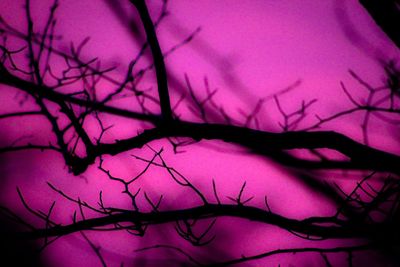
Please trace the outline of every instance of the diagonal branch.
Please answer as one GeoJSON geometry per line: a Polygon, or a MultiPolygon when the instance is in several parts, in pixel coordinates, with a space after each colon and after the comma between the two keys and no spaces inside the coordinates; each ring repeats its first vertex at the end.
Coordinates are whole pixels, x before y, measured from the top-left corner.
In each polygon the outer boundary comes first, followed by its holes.
{"type": "Polygon", "coordinates": [[[154,26],[149,13],[148,9],[144,0],[131,0],[130,2],[135,6],[139,14],[145,30],[146,34],[147,40],[149,44],[153,58],[156,73],[158,92],[160,100],[160,104],[162,116],[165,121],[169,121],[172,120],[172,112],[168,90],[168,86],[167,75],[164,59],[155,30],[154,26]]]}
{"type": "Polygon", "coordinates": [[[82,107],[87,107],[96,110],[123,117],[131,118],[154,123],[158,123],[160,119],[158,115],[145,114],[109,106],[102,103],[78,98],[68,95],[54,91],[52,88],[43,85],[41,86],[36,84],[22,79],[10,73],[4,66],[5,65],[0,64],[0,83],[19,89],[26,92],[30,94],[36,94],[41,97],[47,99],[51,101],[59,104],[67,102],[78,105],[82,107]]]}
{"type": "Polygon", "coordinates": [[[398,1],[394,0],[386,0],[382,1],[376,0],[359,0],[360,3],[367,11],[374,20],[375,22],[389,38],[393,41],[396,46],[400,49],[400,7],[398,1]]]}

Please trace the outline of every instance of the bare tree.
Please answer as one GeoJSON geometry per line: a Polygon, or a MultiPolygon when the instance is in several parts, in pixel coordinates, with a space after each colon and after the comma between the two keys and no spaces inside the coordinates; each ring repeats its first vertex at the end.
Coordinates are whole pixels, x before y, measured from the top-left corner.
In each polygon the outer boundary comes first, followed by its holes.
{"type": "MultiPolygon", "coordinates": [[[[342,82],[341,89],[350,103],[349,107],[326,116],[308,119],[316,99],[302,101],[297,108],[286,108],[281,99],[297,87],[297,82],[281,91],[258,100],[253,109],[241,112],[242,117],[235,116],[215,100],[216,91],[205,78],[203,90],[196,89],[187,74],[183,85],[171,86],[172,82],[179,83],[177,78],[169,74],[164,63],[167,57],[196,38],[199,30],[195,29],[168,50],[161,50],[157,29],[168,14],[167,1],[163,1],[157,17],[151,17],[145,0],[117,1],[105,1],[127,27],[133,40],[140,45],[136,55],[131,58],[122,75],[121,70],[111,66],[103,66],[98,58],[89,58],[84,54],[89,38],[62,50],[58,44],[64,42],[56,29],[59,0],[53,1],[44,23],[35,22],[31,1],[26,0],[24,6],[26,23],[24,31],[1,18],[0,23],[0,83],[21,95],[17,109],[0,115],[0,120],[14,121],[24,126],[27,120],[40,124],[45,134],[37,133],[40,138],[33,139],[23,134],[0,147],[0,153],[5,155],[32,150],[56,157],[60,155],[69,172],[82,178],[88,172],[97,172],[91,179],[108,179],[107,185],[123,190],[120,195],[106,196],[101,189],[93,200],[77,196],[72,188],[63,188],[43,177],[49,187],[42,194],[54,194],[58,196],[46,211],[36,209],[21,188],[15,192],[26,211],[23,215],[6,206],[1,206],[1,214],[13,229],[3,228],[1,234],[8,240],[38,240],[43,250],[64,236],[74,234],[85,240],[98,260],[99,266],[107,266],[109,260],[103,255],[102,244],[92,240],[91,232],[125,232],[135,239],[154,238],[167,227],[175,233],[174,237],[135,249],[136,260],[146,253],[155,257],[154,251],[173,251],[174,259],[166,263],[154,263],[166,266],[225,266],[242,264],[246,265],[277,255],[282,259],[289,255],[320,255],[320,265],[333,266],[336,262],[331,255],[342,255],[349,267],[356,263],[357,257],[366,257],[365,251],[381,252],[395,263],[399,261],[400,232],[398,227],[400,191],[399,174],[400,156],[372,146],[370,134],[371,123],[397,128],[400,114],[399,84],[400,72],[395,61],[384,62],[385,79],[380,86],[372,86],[354,71],[348,73],[362,89],[362,98],[342,82]],[[268,164],[281,168],[287,176],[293,177],[335,208],[329,216],[324,213],[298,218],[288,216],[275,205],[271,207],[267,195],[257,196],[248,188],[255,176],[243,181],[229,181],[236,186],[236,195],[225,195],[219,183],[211,177],[205,181],[194,180],[190,173],[183,173],[172,164],[174,155],[191,149],[197,144],[210,144],[213,139],[232,144],[248,157],[261,157],[268,164]],[[266,251],[256,247],[259,253],[235,255],[229,252],[229,237],[225,244],[220,232],[230,224],[238,236],[246,236],[249,228],[261,225],[277,227],[290,235],[291,240],[302,240],[301,246],[279,245],[277,249],[266,251]],[[361,124],[362,140],[356,140],[338,131],[320,130],[330,123],[350,116],[361,124]],[[262,108],[267,102],[278,108],[281,131],[268,131],[261,126],[262,108]],[[124,173],[112,168],[116,160],[126,161],[127,156],[136,167],[135,171],[124,173]],[[155,76],[155,90],[141,86],[150,74],[155,76]],[[167,187],[159,184],[157,171],[169,179],[167,187]],[[224,256],[211,253],[223,244],[227,248],[224,256]],[[117,123],[128,125],[129,134],[118,135],[121,128],[117,123]],[[351,187],[340,185],[340,178],[354,181],[351,187]],[[186,120],[182,114],[187,110],[193,115],[194,120],[186,120]],[[115,204],[115,198],[127,200],[128,204],[115,204]],[[331,151],[337,152],[341,157],[332,156],[331,151]],[[166,141],[159,146],[158,140],[166,141]]],[[[137,260],[134,266],[144,266],[148,263],[137,260]]],[[[121,259],[121,266],[132,264],[121,259]]],[[[197,168],[198,162],[193,158],[193,168],[197,168]]],[[[269,240],[267,235],[260,240],[269,240]]],[[[229,148],[225,153],[233,153],[229,148]]],[[[219,143],[221,149],[227,148],[219,143]]]]}

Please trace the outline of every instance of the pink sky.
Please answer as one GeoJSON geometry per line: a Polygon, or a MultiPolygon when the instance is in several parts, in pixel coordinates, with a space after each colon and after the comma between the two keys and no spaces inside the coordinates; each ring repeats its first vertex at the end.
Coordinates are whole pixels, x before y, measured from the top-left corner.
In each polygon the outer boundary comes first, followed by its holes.
{"type": "MultiPolygon", "coordinates": [[[[366,95],[364,90],[349,74],[349,68],[374,86],[382,85],[383,72],[379,60],[399,59],[399,51],[379,29],[357,1],[271,0],[238,1],[234,0],[203,1],[170,0],[168,15],[157,30],[163,51],[167,51],[200,27],[200,31],[191,42],[178,49],[166,59],[168,72],[177,82],[170,82],[172,104],[176,103],[185,87],[185,73],[199,97],[205,95],[204,77],[208,78],[211,89],[219,88],[214,100],[219,103],[237,120],[242,120],[239,110],[251,111],[259,99],[269,97],[297,81],[302,81],[296,89],[280,97],[281,105],[289,112],[299,107],[302,100],[318,99],[301,128],[305,128],[317,122],[315,115],[323,117],[351,105],[340,87],[340,81],[344,82],[355,97],[361,99],[366,95]]],[[[255,197],[251,204],[261,207],[267,194],[272,209],[284,215],[298,219],[316,215],[330,215],[333,210],[332,203],[322,198],[282,168],[261,157],[250,155],[241,148],[216,141],[205,141],[185,148],[186,152],[174,155],[171,146],[163,140],[150,143],[155,150],[164,147],[164,156],[167,162],[186,176],[212,200],[212,178],[216,181],[221,196],[233,196],[239,191],[243,182],[247,180],[246,195],[255,197]]],[[[5,173],[1,185],[3,189],[0,201],[24,214],[14,187],[19,186],[29,202],[36,208],[48,209],[53,199],[58,201],[53,218],[68,222],[76,207],[69,205],[46,186],[47,180],[71,195],[95,204],[101,189],[108,204],[129,208],[129,199],[120,194],[122,187],[109,179],[93,165],[82,177],[75,177],[68,173],[60,156],[53,153],[22,152],[1,156],[0,172],[5,173]]],[[[87,37],[91,37],[84,54],[88,58],[99,57],[105,66],[118,65],[113,77],[121,77],[139,47],[128,30],[103,1],[79,0],[62,0],[58,12],[57,33],[64,37],[57,47],[63,49],[72,41],[76,43],[87,37]]],[[[227,255],[254,254],[270,249],[309,244],[275,227],[253,224],[245,235],[236,235],[244,223],[223,217],[216,225],[218,232],[214,252],[227,255]],[[225,244],[232,244],[227,252],[225,244]]],[[[122,262],[134,262],[135,266],[159,266],[160,262],[146,265],[139,258],[166,259],[177,255],[161,251],[139,254],[133,252],[136,248],[177,239],[172,224],[164,228],[156,227],[143,239],[120,233],[87,233],[94,243],[102,245],[102,250],[109,266],[118,266],[122,262]]],[[[99,266],[98,260],[79,233],[59,239],[44,251],[43,257],[53,266],[99,266]]],[[[135,186],[140,186],[155,199],[163,193],[165,208],[199,203],[195,196],[176,186],[165,171],[153,167],[135,186]]],[[[28,118],[18,121],[0,120],[1,145],[9,144],[21,135],[30,136],[32,142],[49,139],[50,129],[45,120],[28,118]]],[[[126,178],[133,176],[141,171],[144,164],[133,159],[132,154],[151,158],[151,149],[144,148],[123,153],[113,158],[105,156],[105,165],[113,174],[126,178]]],[[[379,121],[374,121],[370,130],[371,145],[399,154],[400,148],[393,127],[380,127],[379,121]]],[[[283,266],[319,266],[323,263],[320,256],[308,257],[304,256],[272,257],[247,266],[276,266],[279,262],[283,266]]],[[[2,0],[0,4],[0,15],[11,24],[22,29],[25,25],[22,1],[2,0]]],[[[326,125],[324,129],[338,131],[362,142],[359,117],[353,115],[326,125]]],[[[260,127],[264,130],[281,131],[278,122],[283,121],[272,98],[265,103],[260,113],[260,127]]],[[[104,123],[116,125],[104,138],[111,140],[125,137],[141,128],[142,124],[133,124],[124,119],[105,116],[104,123]]],[[[23,98],[10,88],[1,87],[0,113],[19,109],[18,101],[23,98]]],[[[34,19],[43,20],[48,8],[48,1],[32,0],[34,19]]],[[[185,120],[197,120],[184,103],[177,111],[185,120]]],[[[204,249],[197,251],[189,247],[188,251],[198,257],[215,259],[215,255],[204,249]]],[[[146,75],[140,85],[142,89],[156,87],[153,75],[146,75]]],[[[160,1],[147,1],[154,19],[159,13],[160,1]]],[[[331,260],[339,266],[345,262],[344,255],[331,260]]],[[[132,7],[126,2],[125,13],[136,15],[132,7]]],[[[86,125],[94,134],[96,130],[94,120],[86,125]]],[[[349,189],[357,182],[353,179],[342,185],[349,189]]],[[[111,85],[104,81],[103,93],[107,93],[111,85]]],[[[127,101],[115,101],[115,105],[127,106],[127,101]]],[[[336,173],[331,179],[344,177],[336,173]]],[[[380,258],[375,256],[372,262],[379,262],[380,258]]],[[[148,65],[144,59],[139,66],[148,65]]],[[[186,246],[181,239],[177,243],[186,246]]],[[[29,110],[29,103],[23,107],[29,110]]]]}

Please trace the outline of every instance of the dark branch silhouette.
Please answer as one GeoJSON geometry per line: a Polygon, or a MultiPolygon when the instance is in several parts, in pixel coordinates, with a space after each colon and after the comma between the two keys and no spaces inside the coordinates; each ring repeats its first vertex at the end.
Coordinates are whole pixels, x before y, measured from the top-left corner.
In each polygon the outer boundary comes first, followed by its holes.
{"type": "Polygon", "coordinates": [[[393,42],[400,49],[400,30],[398,26],[400,23],[400,5],[399,1],[395,0],[386,0],[382,1],[372,0],[359,0],[362,5],[368,12],[377,24],[382,30],[393,42]]]}

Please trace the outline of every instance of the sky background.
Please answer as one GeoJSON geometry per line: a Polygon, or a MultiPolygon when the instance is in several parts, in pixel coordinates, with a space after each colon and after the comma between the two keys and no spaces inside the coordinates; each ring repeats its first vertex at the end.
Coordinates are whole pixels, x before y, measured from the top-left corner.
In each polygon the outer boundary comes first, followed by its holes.
{"type": "MultiPolygon", "coordinates": [[[[162,50],[167,52],[199,29],[192,41],[180,47],[166,58],[172,104],[176,103],[184,92],[188,95],[185,74],[199,97],[206,96],[204,79],[207,78],[210,88],[219,90],[213,98],[236,120],[244,120],[241,111],[250,112],[261,98],[266,100],[259,114],[261,130],[280,131],[279,123],[283,119],[271,95],[297,83],[295,89],[278,97],[287,113],[300,107],[302,101],[317,99],[299,129],[307,127],[317,122],[315,115],[324,117],[352,105],[341,89],[340,82],[344,83],[356,99],[363,99],[367,92],[348,74],[351,69],[373,86],[382,86],[384,79],[381,62],[399,58],[398,50],[377,27],[369,16],[355,0],[340,1],[336,0],[316,1],[312,0],[246,1],[230,0],[206,1],[170,0],[168,7],[169,14],[156,29],[162,50]]],[[[332,203],[310,189],[283,169],[266,159],[249,154],[241,148],[215,141],[205,141],[185,148],[186,152],[175,155],[166,141],[155,141],[150,145],[157,150],[164,146],[164,156],[168,163],[185,175],[212,199],[212,178],[216,182],[221,196],[232,196],[238,193],[243,182],[247,182],[245,195],[255,197],[251,204],[261,207],[266,194],[274,211],[298,219],[314,215],[329,215],[334,211],[332,203]]],[[[112,182],[93,165],[81,176],[75,177],[68,173],[60,156],[54,153],[22,152],[1,156],[0,170],[3,174],[1,202],[24,214],[14,187],[19,186],[29,202],[36,208],[47,209],[53,200],[58,200],[53,219],[68,221],[76,207],[66,203],[46,186],[47,181],[74,196],[96,203],[99,191],[103,191],[105,201],[111,205],[129,207],[129,199],[121,195],[122,186],[112,182]]],[[[62,0],[58,12],[56,33],[63,37],[55,46],[66,51],[72,41],[75,45],[90,35],[90,40],[82,53],[85,58],[99,57],[103,66],[118,66],[112,74],[115,78],[123,77],[130,60],[136,55],[141,44],[134,34],[142,29],[133,30],[127,26],[127,22],[138,17],[128,1],[122,1],[122,12],[110,9],[111,1],[62,0]]],[[[216,222],[217,235],[212,252],[205,248],[198,250],[188,247],[188,251],[205,260],[258,253],[270,249],[305,245],[309,243],[294,238],[288,233],[271,226],[252,224],[245,234],[235,234],[248,227],[241,221],[223,218],[216,222]]],[[[102,250],[109,266],[118,266],[123,261],[129,266],[159,266],[177,255],[169,251],[134,253],[134,249],[172,240],[182,246],[188,246],[177,238],[172,225],[151,228],[149,236],[141,239],[122,233],[87,233],[94,243],[102,245],[102,250]]],[[[61,238],[44,250],[43,255],[50,266],[99,266],[99,262],[80,233],[61,238]]],[[[199,204],[199,200],[191,193],[176,186],[165,171],[153,167],[135,186],[140,187],[156,199],[160,194],[164,194],[163,208],[199,204]]],[[[12,143],[20,135],[34,141],[49,139],[50,129],[43,118],[0,121],[2,145],[12,143]]],[[[143,169],[144,163],[133,160],[132,154],[149,158],[152,150],[144,148],[120,154],[115,158],[105,157],[105,165],[113,174],[123,177],[132,177],[143,169]]],[[[383,127],[380,120],[371,121],[370,134],[371,146],[400,153],[395,127],[383,127]]],[[[323,260],[317,255],[308,257],[299,256],[273,257],[248,266],[260,266],[264,263],[272,266],[320,266],[323,260]]],[[[23,1],[1,0],[0,15],[12,25],[20,29],[25,27],[23,1]]],[[[334,130],[362,142],[359,116],[351,116],[325,125],[323,129],[334,130]]],[[[119,118],[103,116],[104,123],[116,125],[104,138],[110,140],[127,137],[142,126],[119,118]]],[[[2,87],[0,93],[0,109],[1,113],[20,109],[23,96],[11,88],[2,87]]],[[[33,17],[39,28],[48,14],[49,2],[32,0],[33,17]]],[[[333,179],[349,190],[357,182],[350,174],[344,182],[342,173],[326,174],[326,179],[333,179]]],[[[177,111],[183,119],[199,121],[184,102],[177,111]]],[[[155,88],[154,77],[151,72],[138,84],[141,89],[155,88]]],[[[160,1],[147,1],[154,21],[160,11],[160,1]]],[[[330,259],[339,266],[346,260],[344,255],[330,259]]],[[[112,85],[105,82],[99,94],[108,93],[112,85]]],[[[147,54],[136,67],[146,66],[150,62],[147,54]]],[[[114,105],[125,107],[127,102],[115,100],[114,105]]],[[[382,258],[372,255],[372,263],[382,262],[382,258]]],[[[21,107],[29,109],[32,105],[28,102],[21,107]]],[[[86,128],[94,127],[89,120],[86,128]]],[[[321,246],[337,244],[333,241],[321,246]]]]}

